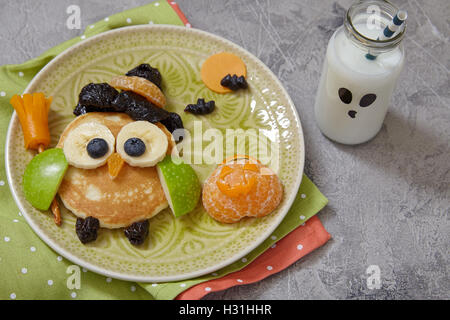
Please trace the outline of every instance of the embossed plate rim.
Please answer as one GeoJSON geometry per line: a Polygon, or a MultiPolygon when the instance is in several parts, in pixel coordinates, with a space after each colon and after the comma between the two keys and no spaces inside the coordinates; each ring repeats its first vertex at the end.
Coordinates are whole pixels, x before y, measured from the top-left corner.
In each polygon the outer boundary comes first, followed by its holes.
{"type": "MultiPolygon", "coordinates": [[[[284,211],[280,214],[271,226],[251,245],[241,252],[214,266],[192,272],[174,276],[153,277],[130,275],[109,270],[105,268],[94,265],[81,259],[69,252],[64,248],[51,240],[41,228],[35,224],[23,206],[16,191],[17,187],[13,182],[10,163],[10,144],[13,127],[18,124],[18,118],[14,111],[9,124],[6,138],[5,151],[5,165],[7,178],[10,189],[17,206],[27,222],[35,233],[50,247],[56,252],[68,260],[93,272],[112,278],[129,281],[144,282],[155,282],[178,281],[198,277],[221,269],[240,259],[249,253],[257,247],[272,234],[284,218],[292,205],[297,192],[293,192],[290,197],[286,200],[287,204],[284,211]]],[[[305,157],[305,148],[303,131],[298,113],[292,100],[284,87],[280,81],[266,65],[250,52],[227,39],[211,33],[197,29],[168,25],[139,25],[120,28],[95,35],[68,48],[54,58],[43,68],[39,71],[26,88],[24,93],[28,93],[30,89],[45,76],[45,74],[67,56],[80,47],[90,44],[106,37],[110,37],[122,32],[126,29],[127,31],[158,30],[173,30],[177,32],[197,33],[201,36],[213,37],[239,50],[243,51],[255,61],[272,79],[278,86],[281,91],[284,95],[293,111],[295,118],[300,147],[298,159],[299,170],[295,184],[295,190],[298,191],[303,176],[305,157]]]]}

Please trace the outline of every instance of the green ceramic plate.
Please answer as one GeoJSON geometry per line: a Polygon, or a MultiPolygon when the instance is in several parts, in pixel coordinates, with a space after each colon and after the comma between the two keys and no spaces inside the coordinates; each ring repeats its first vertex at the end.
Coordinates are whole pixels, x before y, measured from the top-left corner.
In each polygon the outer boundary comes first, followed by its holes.
{"type": "MultiPolygon", "coordinates": [[[[7,138],[6,164],[9,181],[13,194],[20,209],[27,221],[40,238],[61,255],[75,263],[92,271],[114,278],[145,282],[172,281],[190,278],[212,272],[226,266],[247,254],[267,238],[280,223],[291,205],[301,182],[304,164],[304,149],[302,129],[295,107],[285,90],[275,76],[264,64],[251,54],[233,43],[217,36],[198,30],[172,26],[135,26],[110,31],[88,39],[65,51],[47,65],[27,87],[26,92],[42,91],[53,98],[49,119],[49,123],[53,146],[57,143],[59,136],[67,124],[74,118],[72,111],[77,102],[81,88],[91,82],[107,82],[115,75],[123,74],[141,63],[149,63],[159,69],[163,78],[163,89],[168,99],[167,110],[178,112],[182,117],[186,129],[193,133],[193,140],[203,142],[193,131],[194,120],[202,120],[203,132],[209,128],[216,128],[225,136],[229,135],[226,129],[242,129],[244,133],[262,132],[280,152],[269,149],[273,157],[269,165],[276,170],[284,186],[285,193],[281,204],[276,211],[261,219],[248,219],[232,225],[221,224],[210,218],[199,203],[197,209],[185,216],[175,219],[168,208],[150,220],[150,237],[142,247],[137,248],[129,244],[122,230],[102,230],[97,241],[88,245],[81,244],[74,231],[75,217],[63,207],[63,225],[57,228],[50,213],[43,213],[33,208],[24,198],[21,183],[25,167],[34,154],[24,150],[22,131],[16,114],[12,117],[7,138]],[[223,51],[235,53],[243,59],[248,69],[248,81],[250,89],[232,94],[219,95],[207,89],[200,79],[200,69],[203,61],[212,54],[223,51]],[[212,114],[205,116],[196,116],[182,112],[185,106],[196,101],[198,97],[216,101],[217,108],[212,114]]],[[[214,169],[216,165],[193,165],[202,183],[214,169]]],[[[226,149],[224,156],[234,153],[226,149]]]]}

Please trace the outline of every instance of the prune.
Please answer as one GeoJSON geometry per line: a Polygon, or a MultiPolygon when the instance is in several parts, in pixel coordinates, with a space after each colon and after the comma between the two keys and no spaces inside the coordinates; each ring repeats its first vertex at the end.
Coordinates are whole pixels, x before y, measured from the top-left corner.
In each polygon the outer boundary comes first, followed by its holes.
{"type": "Polygon", "coordinates": [[[129,156],[136,157],[140,156],[144,153],[146,149],[146,145],[145,144],[141,139],[135,137],[133,138],[129,138],[124,144],[124,150],[129,156]]]}
{"type": "Polygon", "coordinates": [[[235,91],[239,89],[246,89],[248,88],[248,84],[244,76],[242,76],[238,77],[237,75],[230,76],[232,75],[228,74],[221,81],[221,85],[235,91]]]}
{"type": "Polygon", "coordinates": [[[95,107],[99,108],[110,107],[111,103],[116,97],[119,93],[117,90],[106,83],[90,83],[81,89],[79,96],[79,104],[88,107],[95,107]]]}
{"type": "Polygon", "coordinates": [[[110,107],[101,107],[87,106],[79,104],[75,107],[75,108],[73,112],[74,115],[79,116],[85,114],[89,112],[116,112],[114,108],[110,107]]]}
{"type": "Polygon", "coordinates": [[[148,64],[142,64],[127,72],[125,76],[136,76],[144,78],[148,80],[153,83],[161,89],[161,84],[162,78],[160,73],[158,69],[152,67],[148,64]]]}
{"type": "Polygon", "coordinates": [[[125,236],[129,239],[129,240],[131,244],[136,245],[140,245],[144,242],[147,237],[149,233],[149,220],[145,220],[143,221],[136,222],[124,229],[125,236]]]}
{"type": "Polygon", "coordinates": [[[213,112],[213,111],[215,107],[215,102],[211,100],[212,101],[207,102],[202,98],[197,99],[197,104],[191,104],[187,105],[184,111],[199,115],[209,114],[209,113],[213,112]]]}
{"type": "Polygon", "coordinates": [[[170,113],[167,111],[154,105],[146,99],[138,94],[130,91],[123,91],[118,94],[116,98],[112,101],[111,105],[115,110],[117,112],[124,112],[129,115],[134,121],[143,120],[153,123],[159,122],[169,117],[170,113]]]}
{"type": "Polygon", "coordinates": [[[100,225],[99,220],[93,217],[88,217],[85,219],[81,218],[77,218],[76,223],[76,232],[78,237],[80,241],[84,244],[91,242],[97,239],[97,232],[100,227],[100,225]]]}
{"type": "Polygon", "coordinates": [[[167,129],[170,133],[172,133],[174,138],[176,142],[182,141],[182,140],[184,136],[184,128],[183,123],[181,118],[177,113],[173,112],[171,112],[168,118],[164,119],[165,120],[160,121],[167,129]]]}
{"type": "Polygon", "coordinates": [[[104,139],[100,138],[95,138],[91,140],[90,140],[86,147],[87,152],[89,156],[95,159],[103,157],[108,151],[109,149],[107,142],[104,139]]]}

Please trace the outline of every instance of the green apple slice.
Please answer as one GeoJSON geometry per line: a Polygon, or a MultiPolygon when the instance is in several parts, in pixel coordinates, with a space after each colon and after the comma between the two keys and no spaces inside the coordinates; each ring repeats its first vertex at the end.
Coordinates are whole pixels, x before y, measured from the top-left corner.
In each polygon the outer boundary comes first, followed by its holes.
{"type": "Polygon", "coordinates": [[[157,164],[157,170],[162,186],[170,207],[175,217],[179,217],[192,211],[196,206],[199,200],[201,193],[201,185],[197,176],[193,168],[189,165],[182,162],[179,158],[176,164],[173,162],[171,156],[166,156],[162,161],[157,164]]]}
{"type": "Polygon", "coordinates": [[[63,179],[65,173],[68,167],[68,163],[65,157],[62,149],[56,148],[49,149],[35,156],[26,167],[23,177],[23,188],[25,197],[32,206],[40,210],[48,210],[56,194],[63,179]]]}

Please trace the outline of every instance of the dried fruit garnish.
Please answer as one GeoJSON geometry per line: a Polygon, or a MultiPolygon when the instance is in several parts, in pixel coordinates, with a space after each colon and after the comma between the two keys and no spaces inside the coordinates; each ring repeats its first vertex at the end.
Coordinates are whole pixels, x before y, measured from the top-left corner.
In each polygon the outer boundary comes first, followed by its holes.
{"type": "Polygon", "coordinates": [[[171,112],[168,118],[164,119],[165,120],[160,121],[167,129],[173,136],[176,142],[182,141],[182,140],[184,136],[184,128],[183,123],[181,118],[177,113],[171,112]]]}
{"type": "Polygon", "coordinates": [[[201,115],[208,114],[214,111],[215,106],[215,102],[212,100],[207,102],[202,98],[197,99],[197,104],[188,104],[184,110],[185,112],[189,112],[194,114],[201,115]]]}
{"type": "Polygon", "coordinates": [[[144,242],[148,235],[149,231],[149,220],[145,220],[143,221],[136,222],[124,229],[125,236],[129,239],[129,240],[131,244],[136,245],[140,245],[144,242]]]}
{"type": "Polygon", "coordinates": [[[240,76],[238,77],[235,73],[232,77],[229,73],[221,81],[221,85],[235,91],[239,89],[246,89],[248,88],[248,84],[244,76],[240,76]]]}
{"type": "Polygon", "coordinates": [[[109,174],[112,179],[115,179],[118,175],[122,168],[124,164],[124,161],[119,154],[115,152],[107,159],[108,171],[109,174]]]}
{"type": "Polygon", "coordinates": [[[132,119],[136,121],[140,120],[144,120],[148,121],[152,123],[160,122],[170,116],[169,112],[152,104],[146,99],[138,94],[131,91],[122,91],[116,98],[111,105],[115,110],[117,112],[124,112],[129,115],[132,119]]]}
{"type": "Polygon", "coordinates": [[[161,84],[162,78],[160,73],[158,69],[152,67],[148,64],[142,64],[132,69],[126,73],[126,76],[136,76],[144,78],[148,80],[153,83],[161,89],[161,84]]]}
{"type": "Polygon", "coordinates": [[[85,219],[81,218],[77,218],[76,223],[76,232],[78,237],[80,241],[84,244],[91,242],[97,239],[97,232],[100,227],[100,224],[98,219],[90,216],[85,219]]]}

